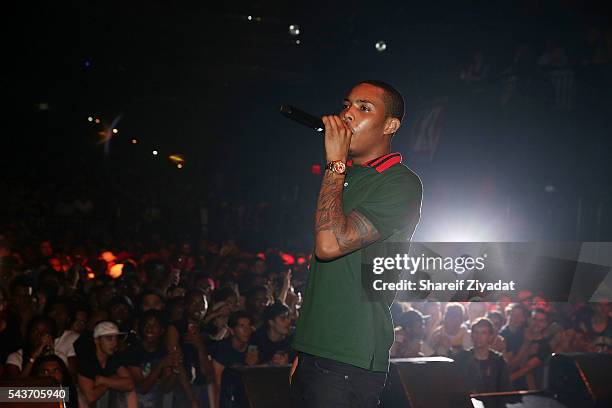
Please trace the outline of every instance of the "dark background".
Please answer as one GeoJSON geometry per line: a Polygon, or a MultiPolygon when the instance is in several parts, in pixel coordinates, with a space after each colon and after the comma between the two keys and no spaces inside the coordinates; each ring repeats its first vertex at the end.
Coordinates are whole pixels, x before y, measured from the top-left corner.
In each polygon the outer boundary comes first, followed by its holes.
{"type": "Polygon", "coordinates": [[[140,1],[25,3],[8,16],[12,27],[5,37],[3,88],[7,104],[1,169],[6,193],[0,217],[4,224],[44,222],[41,234],[63,229],[54,209],[59,200],[88,195],[96,204],[96,219],[80,233],[127,239],[137,233],[160,231],[173,237],[204,235],[217,240],[234,238],[248,246],[277,245],[300,248],[311,246],[312,215],[321,176],[311,173],[311,166],[322,161],[322,137],[285,119],[277,112],[281,103],[292,103],[316,115],[339,111],[343,96],[358,79],[383,79],[395,85],[406,97],[407,115],[392,147],[403,154],[405,163],[421,176],[424,186],[423,217],[414,239],[426,241],[483,240],[610,240],[612,236],[610,105],[610,62],[594,68],[584,64],[597,45],[606,48],[611,23],[604,1],[523,1],[413,2],[227,2],[223,3],[140,1]],[[574,108],[556,110],[536,61],[551,41],[563,47],[574,75],[574,108]],[[411,150],[412,129],[420,111],[439,104],[445,107],[436,150],[426,156],[411,150]],[[529,87],[504,107],[499,103],[506,71],[518,46],[527,46],[529,87]],[[480,93],[461,82],[459,73],[477,49],[483,50],[489,70],[480,93]],[[118,132],[105,149],[97,132],[119,115],[118,132]],[[163,215],[158,223],[132,225],[153,204],[163,215]],[[179,171],[167,156],[180,153],[186,161],[179,171]],[[594,28],[602,33],[595,47],[587,38],[594,28]],[[200,228],[202,207],[209,216],[207,228],[200,228]],[[301,32],[297,37],[289,34],[289,24],[298,24],[301,32]],[[373,44],[384,40],[388,49],[379,53],[373,44]],[[87,121],[88,116],[102,118],[98,126],[87,121]]]}

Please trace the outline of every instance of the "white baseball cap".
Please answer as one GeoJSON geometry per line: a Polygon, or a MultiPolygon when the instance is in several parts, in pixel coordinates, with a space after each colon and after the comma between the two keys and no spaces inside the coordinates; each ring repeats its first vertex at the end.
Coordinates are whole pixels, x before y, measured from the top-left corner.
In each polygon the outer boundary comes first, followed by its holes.
{"type": "Polygon", "coordinates": [[[125,332],[120,332],[116,324],[110,321],[103,321],[96,324],[92,337],[97,338],[103,336],[108,336],[115,335],[119,336],[128,334],[125,332]]]}

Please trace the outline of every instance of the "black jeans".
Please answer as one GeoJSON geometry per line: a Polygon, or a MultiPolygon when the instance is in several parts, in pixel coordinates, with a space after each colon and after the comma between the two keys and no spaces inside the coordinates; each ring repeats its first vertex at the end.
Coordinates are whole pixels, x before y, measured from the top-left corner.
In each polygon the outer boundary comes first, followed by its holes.
{"type": "Polygon", "coordinates": [[[298,365],[292,379],[291,388],[291,395],[294,408],[327,408],[348,407],[374,408],[379,406],[379,398],[385,384],[386,372],[375,372],[332,360],[303,353],[299,353],[298,365]]]}

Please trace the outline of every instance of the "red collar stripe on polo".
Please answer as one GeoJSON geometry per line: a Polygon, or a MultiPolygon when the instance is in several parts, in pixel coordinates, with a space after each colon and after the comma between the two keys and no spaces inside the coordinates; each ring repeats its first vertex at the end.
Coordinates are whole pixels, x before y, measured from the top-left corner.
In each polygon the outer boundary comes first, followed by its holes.
{"type": "Polygon", "coordinates": [[[383,161],[393,156],[398,155],[401,157],[400,153],[396,152],[392,152],[369,161],[364,164],[364,166],[374,167],[379,165],[383,161]]]}
{"type": "Polygon", "coordinates": [[[364,166],[373,167],[380,173],[381,173],[393,165],[401,162],[402,158],[400,153],[394,152],[395,153],[390,153],[377,158],[365,163],[364,166]]]}
{"type": "Polygon", "coordinates": [[[401,154],[397,153],[397,154],[386,158],[386,159],[378,164],[375,168],[377,172],[381,173],[396,164],[401,163],[402,159],[401,154]]]}

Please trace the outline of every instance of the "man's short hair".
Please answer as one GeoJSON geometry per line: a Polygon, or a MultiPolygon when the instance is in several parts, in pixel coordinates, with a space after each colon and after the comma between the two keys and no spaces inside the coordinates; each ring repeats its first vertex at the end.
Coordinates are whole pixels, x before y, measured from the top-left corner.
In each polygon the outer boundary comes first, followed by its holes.
{"type": "Polygon", "coordinates": [[[444,313],[444,316],[451,315],[456,315],[465,316],[465,309],[463,305],[457,302],[451,302],[446,305],[444,313]]]}
{"type": "Polygon", "coordinates": [[[407,329],[411,329],[417,323],[421,325],[430,317],[429,315],[425,316],[419,311],[415,309],[412,309],[405,312],[399,317],[398,321],[398,325],[402,327],[407,329]]]}
{"type": "Polygon", "coordinates": [[[228,327],[231,328],[235,328],[238,324],[239,319],[248,319],[252,323],[252,319],[250,314],[245,311],[236,311],[229,316],[228,321],[228,327]]]}
{"type": "Polygon", "coordinates": [[[369,84],[382,89],[384,91],[383,96],[383,100],[385,107],[385,112],[387,117],[397,118],[401,122],[403,119],[405,112],[405,105],[404,98],[398,90],[391,85],[383,81],[377,80],[364,80],[358,84],[369,84]]]}
{"type": "Polygon", "coordinates": [[[491,320],[485,317],[480,317],[475,320],[472,325],[472,330],[478,326],[482,326],[488,328],[490,334],[491,334],[495,333],[495,329],[493,324],[491,320]]]}
{"type": "Polygon", "coordinates": [[[282,315],[290,312],[289,307],[283,303],[279,301],[267,306],[264,310],[262,317],[264,322],[267,328],[269,320],[273,320],[282,315]]]}

